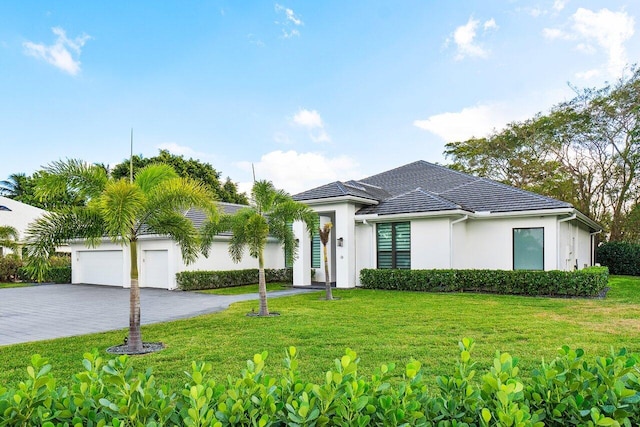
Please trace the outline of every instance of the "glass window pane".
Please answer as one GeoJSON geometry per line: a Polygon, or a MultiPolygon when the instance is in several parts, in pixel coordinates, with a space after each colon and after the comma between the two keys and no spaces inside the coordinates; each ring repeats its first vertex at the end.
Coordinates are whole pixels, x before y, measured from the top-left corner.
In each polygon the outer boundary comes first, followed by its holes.
{"type": "Polygon", "coordinates": [[[314,222],[314,230],[311,241],[311,247],[312,257],[311,264],[312,262],[311,268],[321,268],[321,243],[319,234],[320,220],[319,215],[314,222]]]}
{"type": "Polygon", "coordinates": [[[513,270],[544,270],[544,228],[523,228],[519,229],[513,229],[513,270]]]}

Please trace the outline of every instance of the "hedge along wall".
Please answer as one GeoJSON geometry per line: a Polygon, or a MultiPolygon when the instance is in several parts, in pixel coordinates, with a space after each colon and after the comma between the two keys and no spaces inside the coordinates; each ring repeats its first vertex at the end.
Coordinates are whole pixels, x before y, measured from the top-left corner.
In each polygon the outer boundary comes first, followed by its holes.
{"type": "Polygon", "coordinates": [[[362,287],[372,289],[379,289],[434,292],[461,292],[465,291],[536,296],[597,296],[604,290],[608,283],[608,269],[604,267],[591,267],[576,271],[531,271],[483,270],[417,270],[365,269],[361,270],[360,277],[362,287]]]}
{"type": "Polygon", "coordinates": [[[604,266],[608,267],[611,274],[640,276],[640,244],[624,242],[609,242],[601,244],[596,250],[596,261],[604,266]]]}
{"type": "MultiPolygon", "coordinates": [[[[259,273],[259,269],[247,269],[243,270],[219,271],[185,271],[176,274],[178,288],[182,290],[197,290],[214,289],[253,284],[258,283],[259,273]]],[[[265,269],[265,274],[266,282],[280,282],[293,283],[293,272],[291,268],[284,269],[265,269]]]]}
{"type": "MultiPolygon", "coordinates": [[[[71,266],[62,266],[58,267],[51,267],[46,274],[44,282],[60,284],[67,284],[71,283],[72,275],[72,271],[71,266]]],[[[24,267],[21,267],[18,271],[18,278],[23,281],[27,281],[32,280],[24,267]]]]}

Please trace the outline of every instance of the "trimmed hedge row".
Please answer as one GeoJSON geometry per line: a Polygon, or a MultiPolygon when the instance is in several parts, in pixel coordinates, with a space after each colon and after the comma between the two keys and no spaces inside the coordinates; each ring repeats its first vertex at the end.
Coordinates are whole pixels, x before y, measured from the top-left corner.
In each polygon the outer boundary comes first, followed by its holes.
{"type": "Polygon", "coordinates": [[[596,261],[602,265],[608,267],[611,274],[620,275],[625,275],[640,276],[640,244],[624,242],[608,242],[600,245],[596,250],[596,261]]]}
{"type": "Polygon", "coordinates": [[[459,344],[459,358],[451,374],[436,377],[436,387],[429,389],[420,361],[412,361],[396,371],[394,364],[381,365],[370,378],[358,375],[358,354],[348,349],[319,384],[302,380],[298,367],[297,353],[294,347],[287,349],[283,373],[273,377],[264,370],[267,353],[256,354],[239,376],[218,384],[208,377],[213,368],[212,364],[192,362],[185,385],[181,390],[171,390],[157,383],[151,369],[136,373],[125,355],[105,362],[96,352],[84,354],[83,371],[74,376],[72,388],[57,386],[50,372],[52,366],[38,355],[32,357],[26,379],[15,389],[7,390],[0,385],[0,425],[84,426],[259,426],[433,426],[468,427],[507,426],[532,427],[577,425],[586,426],[631,426],[640,424],[640,384],[638,378],[638,356],[627,354],[625,350],[589,361],[580,349],[561,348],[555,359],[536,368],[529,379],[519,378],[518,359],[498,351],[490,368],[477,375],[471,357],[474,342],[464,338],[459,344]]]}
{"type": "Polygon", "coordinates": [[[526,271],[488,270],[410,270],[382,269],[362,269],[360,275],[360,280],[363,288],[413,291],[442,292],[461,292],[465,291],[536,296],[597,296],[604,290],[608,283],[608,269],[604,267],[590,267],[576,271],[526,271]]]}
{"type": "MultiPolygon", "coordinates": [[[[59,267],[50,267],[47,272],[43,282],[46,282],[60,284],[66,284],[71,283],[72,277],[72,271],[71,266],[61,266],[59,267]]],[[[24,267],[21,267],[18,271],[18,278],[23,281],[28,281],[32,280],[30,276],[24,267]]]]}
{"type": "MultiPolygon", "coordinates": [[[[176,276],[178,288],[182,290],[197,290],[214,289],[254,284],[258,283],[259,273],[259,269],[246,269],[244,270],[218,271],[188,271],[177,273],[176,276]]],[[[280,282],[293,283],[293,272],[291,268],[284,269],[265,269],[265,276],[266,282],[280,282]]]]}

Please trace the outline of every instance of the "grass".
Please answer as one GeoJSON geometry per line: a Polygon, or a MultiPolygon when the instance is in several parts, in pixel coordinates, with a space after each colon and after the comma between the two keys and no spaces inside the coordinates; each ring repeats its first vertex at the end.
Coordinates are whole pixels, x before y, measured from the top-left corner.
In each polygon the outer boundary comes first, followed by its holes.
{"type": "MultiPolygon", "coordinates": [[[[224,295],[234,295],[252,293],[258,293],[258,283],[253,285],[247,285],[216,289],[198,291],[198,292],[211,294],[224,295]]],[[[291,289],[291,285],[286,283],[273,282],[275,283],[267,283],[267,292],[282,290],[291,289]]]]}
{"type": "MultiPolygon", "coordinates": [[[[270,310],[282,312],[280,317],[258,318],[245,317],[246,313],[257,307],[257,301],[234,304],[226,311],[190,319],[142,327],[145,341],[163,341],[168,348],[160,352],[132,358],[133,367],[143,370],[152,366],[159,381],[180,388],[185,380],[184,372],[193,359],[213,362],[215,379],[225,382],[227,374],[236,375],[254,353],[266,350],[270,353],[266,368],[273,373],[280,371],[285,347],[293,345],[299,349],[302,378],[322,382],[323,374],[348,347],[356,351],[361,358],[360,371],[365,376],[382,363],[393,362],[402,365],[415,357],[431,376],[452,373],[458,353],[456,344],[463,337],[474,338],[477,344],[473,354],[480,372],[490,367],[496,350],[508,352],[520,359],[521,372],[524,377],[543,359],[548,360],[554,357],[558,348],[563,345],[583,348],[590,357],[607,355],[610,349],[624,347],[633,352],[640,352],[640,278],[614,277],[610,283],[611,289],[606,299],[569,299],[471,294],[448,294],[361,290],[335,290],[336,301],[321,301],[318,292],[269,300],[270,310]]],[[[48,358],[59,381],[69,385],[71,375],[81,370],[82,353],[94,348],[103,349],[121,342],[127,331],[112,332],[0,347],[0,384],[15,385],[24,375],[31,354],[38,353],[48,358]]]]}
{"type": "Polygon", "coordinates": [[[11,282],[7,282],[9,283],[0,283],[0,289],[11,288],[15,288],[33,286],[33,283],[12,282],[11,282]]]}

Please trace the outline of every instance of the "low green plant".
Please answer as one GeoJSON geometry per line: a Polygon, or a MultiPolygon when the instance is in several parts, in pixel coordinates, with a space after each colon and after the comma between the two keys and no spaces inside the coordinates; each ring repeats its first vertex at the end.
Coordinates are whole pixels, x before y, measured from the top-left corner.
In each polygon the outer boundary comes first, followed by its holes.
{"type": "Polygon", "coordinates": [[[6,282],[15,281],[18,277],[18,270],[22,267],[23,263],[21,259],[17,255],[9,254],[4,256],[0,256],[0,282],[6,282]]]}
{"type": "MultiPolygon", "coordinates": [[[[258,281],[258,269],[246,269],[242,270],[218,271],[186,271],[177,273],[176,276],[178,288],[182,290],[197,290],[214,289],[254,284],[258,281]]],[[[283,269],[265,269],[265,274],[266,282],[281,282],[292,283],[293,279],[292,269],[287,268],[283,269]]]]}
{"type": "Polygon", "coordinates": [[[273,377],[266,370],[267,352],[255,354],[239,375],[218,383],[211,378],[213,364],[193,361],[184,386],[178,393],[157,384],[150,368],[143,373],[132,370],[126,355],[105,361],[95,351],[84,355],[83,371],[75,375],[71,388],[57,386],[51,375],[51,365],[38,355],[32,356],[26,379],[13,389],[0,388],[0,426],[26,425],[147,426],[179,425],[192,426],[228,426],[237,425],[260,426],[373,426],[410,425],[450,427],[495,426],[533,427],[575,425],[592,426],[631,426],[640,424],[640,393],[638,357],[623,350],[589,362],[584,358],[584,352],[563,347],[558,356],[548,364],[543,363],[531,379],[520,379],[517,359],[506,353],[497,353],[491,367],[474,383],[476,372],[472,360],[473,340],[465,338],[459,344],[460,353],[453,374],[436,377],[437,389],[430,389],[420,362],[412,360],[401,371],[393,364],[382,364],[369,379],[358,374],[360,358],[348,348],[318,384],[301,379],[297,349],[293,346],[286,349],[283,372],[273,377]]]}
{"type": "Polygon", "coordinates": [[[606,242],[597,247],[596,252],[596,261],[604,266],[607,266],[612,274],[621,275],[625,275],[640,276],[640,244],[634,243],[614,241],[616,242],[606,242]]]}
{"type": "Polygon", "coordinates": [[[361,269],[360,278],[363,288],[380,289],[437,292],[481,292],[503,294],[538,296],[598,296],[608,284],[608,269],[604,267],[591,267],[576,271],[528,271],[488,270],[415,270],[385,269],[361,269]]]}

